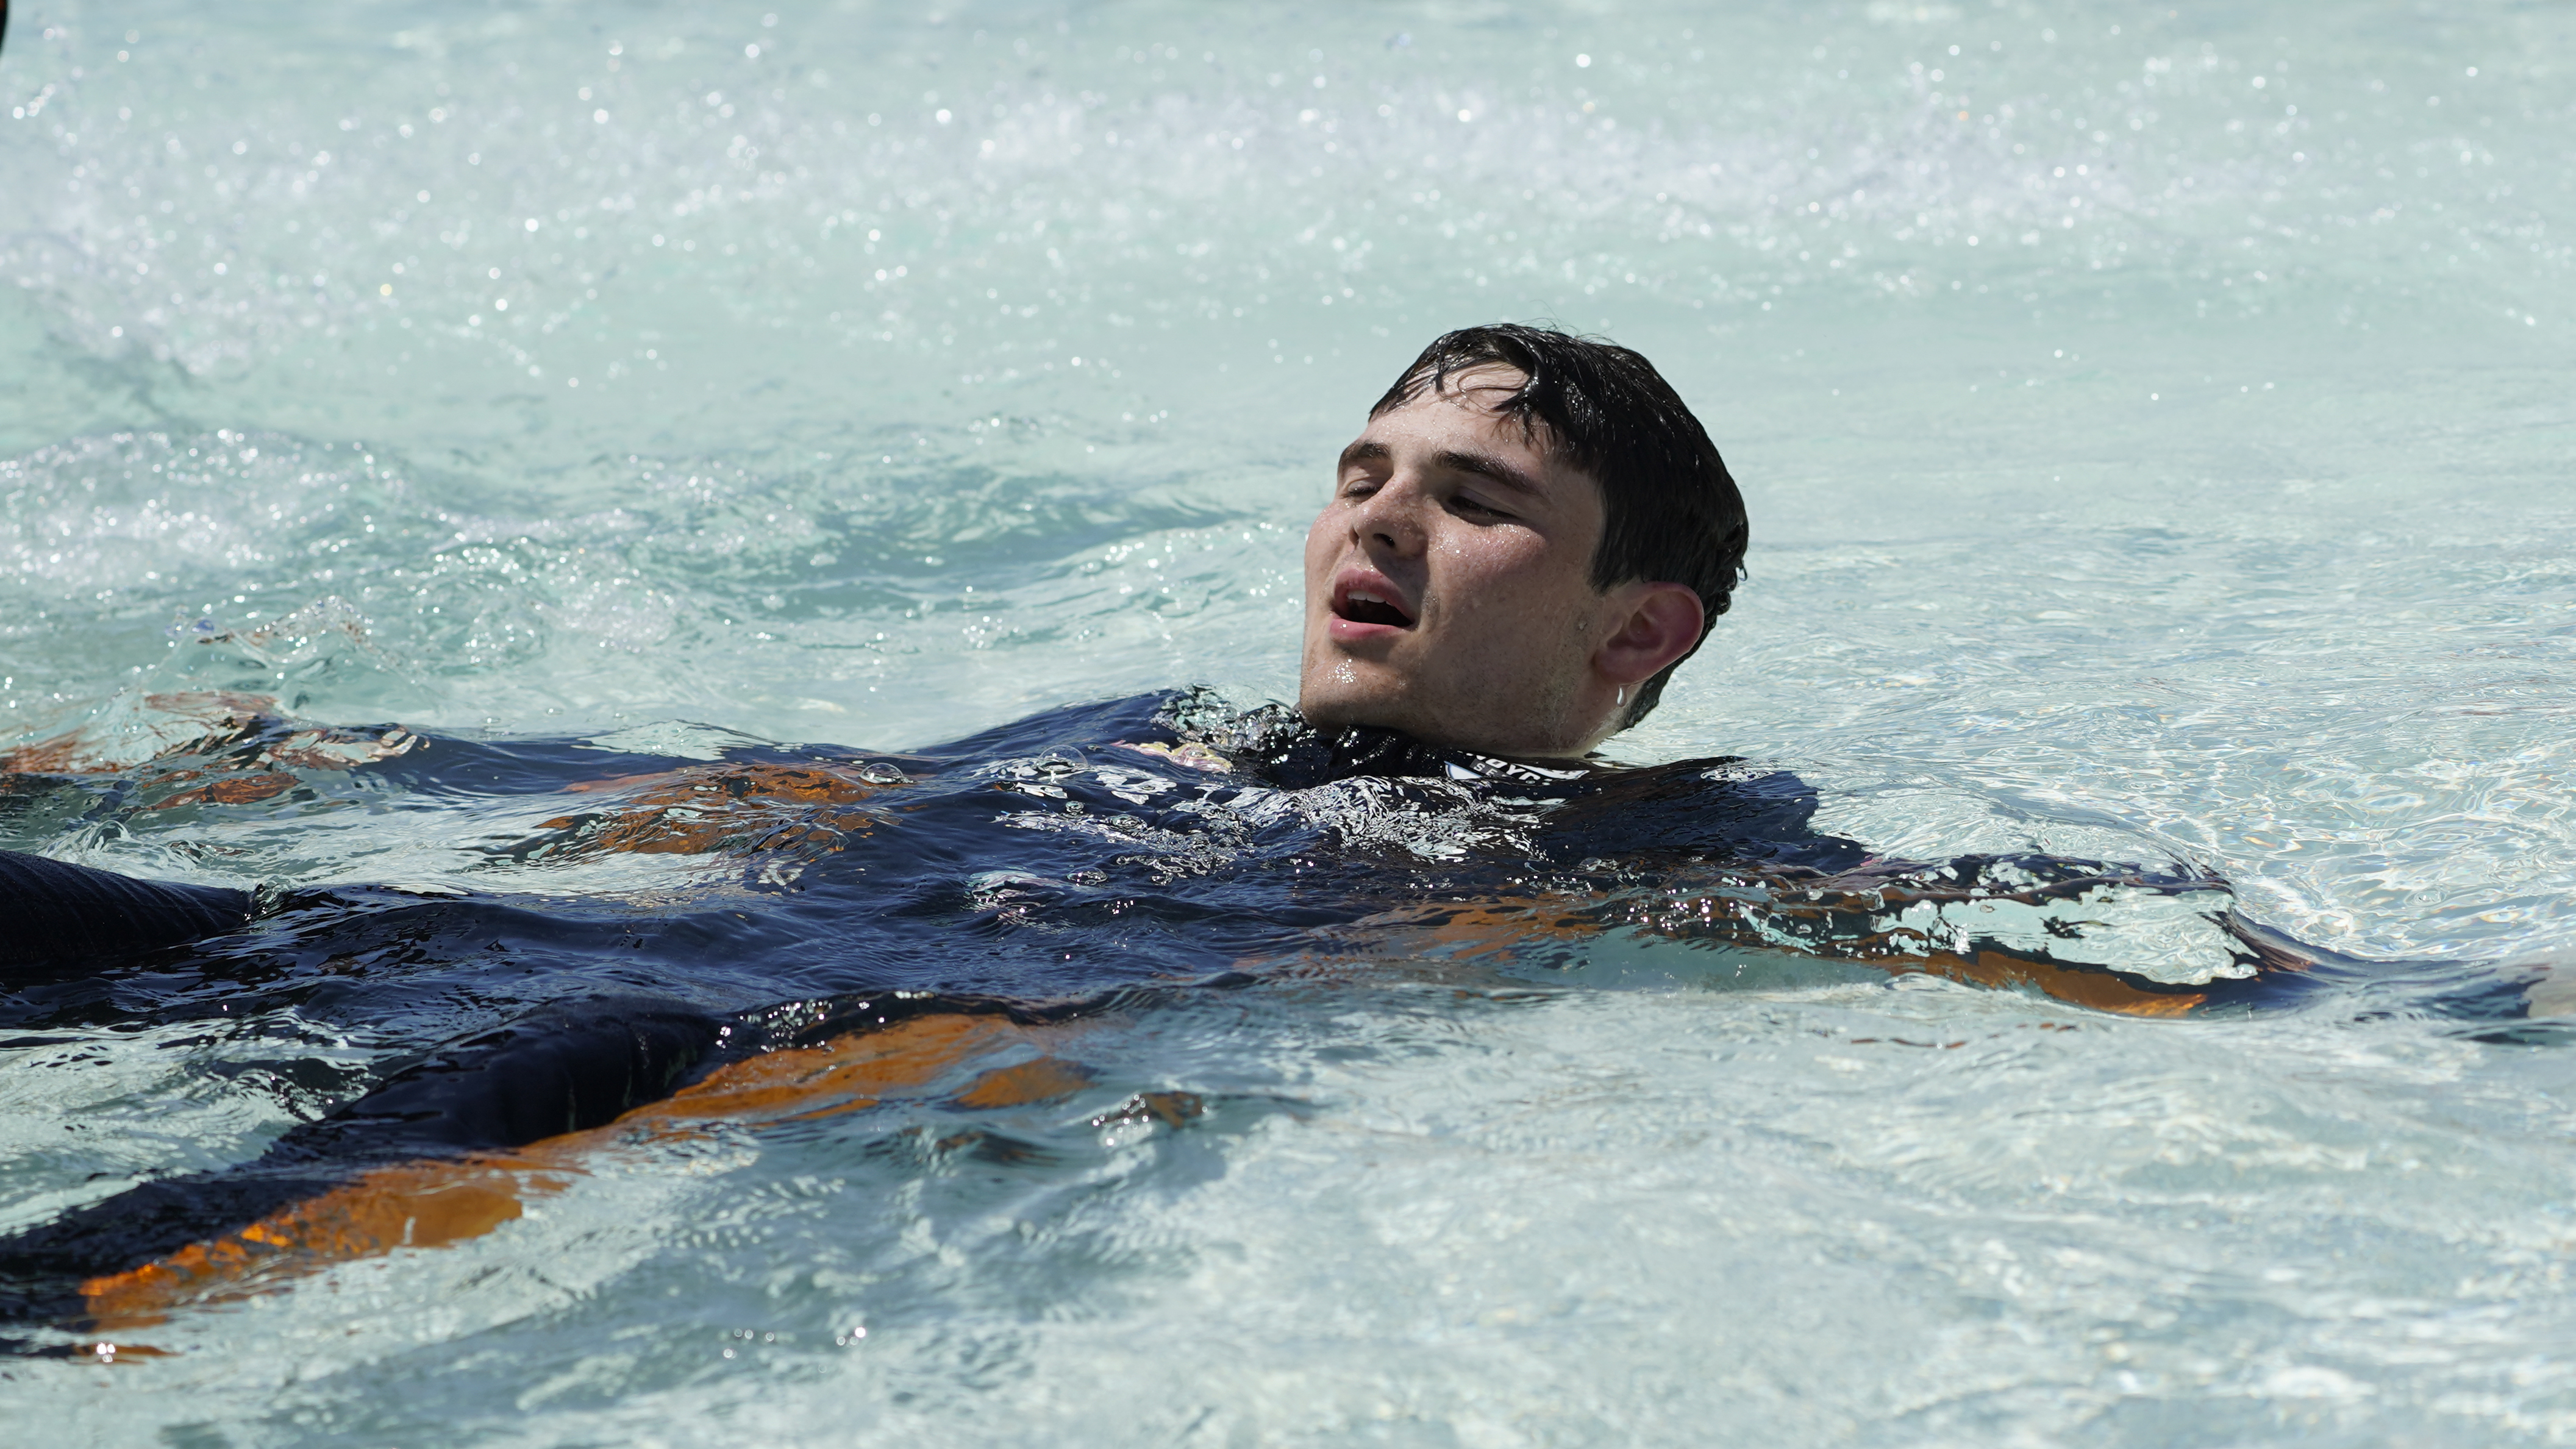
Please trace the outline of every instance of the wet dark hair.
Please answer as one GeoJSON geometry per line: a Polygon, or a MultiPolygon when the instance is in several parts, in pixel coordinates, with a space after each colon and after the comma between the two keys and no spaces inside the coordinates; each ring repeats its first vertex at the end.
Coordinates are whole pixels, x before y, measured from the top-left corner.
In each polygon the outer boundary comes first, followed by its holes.
{"type": "Polygon", "coordinates": [[[1703,426],[1647,359],[1631,349],[1546,328],[1504,323],[1455,330],[1432,342],[1369,411],[1372,418],[1442,389],[1455,376],[1487,365],[1506,365],[1522,373],[1526,381],[1493,411],[1519,421],[1526,437],[1537,438],[1542,424],[1557,456],[1595,479],[1603,492],[1604,530],[1592,561],[1590,581],[1597,592],[1638,580],[1684,583],[1696,592],[1705,610],[1701,636],[1685,654],[1638,688],[1617,728],[1629,728],[1653,710],[1670,675],[1696,651],[1716,617],[1728,611],[1747,547],[1748,521],[1740,493],[1703,426]]]}

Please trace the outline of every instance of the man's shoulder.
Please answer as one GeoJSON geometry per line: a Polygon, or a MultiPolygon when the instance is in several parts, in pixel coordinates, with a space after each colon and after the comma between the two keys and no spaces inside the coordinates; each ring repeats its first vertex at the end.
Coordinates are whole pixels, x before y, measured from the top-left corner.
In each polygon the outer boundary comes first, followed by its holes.
{"type": "Polygon", "coordinates": [[[1173,744],[1183,737],[1174,710],[1204,691],[1180,690],[1136,694],[1060,705],[923,750],[923,755],[946,760],[988,760],[1033,757],[1064,749],[1083,749],[1123,743],[1173,744]]]}
{"type": "Polygon", "coordinates": [[[1820,800],[1815,787],[1788,769],[1739,757],[1721,756],[1644,767],[1598,770],[1587,777],[1583,790],[1571,792],[1549,821],[1550,854],[1569,861],[1588,858],[1633,859],[1641,857],[1757,860],[1831,872],[1868,860],[1870,851],[1856,842],[1817,831],[1812,821],[1820,800]]]}

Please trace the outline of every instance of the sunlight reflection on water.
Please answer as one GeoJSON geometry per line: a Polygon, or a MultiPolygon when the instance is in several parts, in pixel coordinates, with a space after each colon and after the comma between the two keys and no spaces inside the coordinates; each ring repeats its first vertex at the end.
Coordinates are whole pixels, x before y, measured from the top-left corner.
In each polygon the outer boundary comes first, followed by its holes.
{"type": "MultiPolygon", "coordinates": [[[[1824,825],[1898,854],[2027,849],[2210,866],[2277,927],[2361,955],[2575,960],[2576,506],[2567,473],[2570,277],[2565,7],[2342,14],[1876,4],[1824,17],[1764,6],[1213,14],[1171,6],[535,11],[408,6],[102,7],[18,5],[0,86],[0,736],[138,720],[146,691],[275,693],[312,718],[526,734],[695,729],[900,749],[1067,702],[1203,679],[1254,699],[1292,688],[1297,540],[1331,454],[1390,375],[1438,328],[1507,315],[1605,331],[1657,358],[1707,418],[1754,510],[1750,584],[1626,757],[1744,753],[1787,763],[1825,789],[1824,825]]],[[[1098,1102],[1004,1124],[1031,1152],[1008,1168],[870,1129],[751,1135],[613,1163],[511,1231],[173,1324],[175,1359],[17,1380],[75,1438],[693,1440],[907,1431],[938,1440],[1479,1443],[1788,1442],[2554,1441],[2573,1426],[2567,1056],[2338,1013],[2232,1022],[2134,1023],[1936,982],[1740,979],[1683,952],[1612,941],[1528,1001],[1389,982],[1176,1009],[1101,1034],[1103,1069],[1220,1104],[1189,1132],[1094,1125],[1098,1102]]],[[[301,1020],[0,1045],[0,1216],[24,1225],[138,1176],[245,1158],[381,1045],[301,1020]],[[262,1079],[281,1039],[333,1068],[299,1084],[262,1079]]],[[[76,838],[89,859],[193,880],[334,879],[352,860],[431,880],[454,868],[440,815],[350,812],[307,820],[121,821],[76,838]]],[[[57,846],[76,822],[5,815],[0,844],[57,846]]]]}

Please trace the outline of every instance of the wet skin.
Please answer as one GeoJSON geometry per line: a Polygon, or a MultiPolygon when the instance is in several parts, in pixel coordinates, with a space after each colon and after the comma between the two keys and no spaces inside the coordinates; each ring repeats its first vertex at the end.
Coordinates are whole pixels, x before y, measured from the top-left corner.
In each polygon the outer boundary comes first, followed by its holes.
{"type": "Polygon", "coordinates": [[[1333,496],[1309,528],[1304,559],[1306,598],[1299,709],[1315,725],[1374,725],[1432,743],[1522,759],[1580,758],[1612,733],[1624,696],[1696,645],[1705,622],[1698,597],[1684,585],[1638,579],[1596,591],[1590,569],[1605,523],[1599,483],[1558,456],[1549,437],[1493,410],[1522,380],[1508,368],[1475,369],[1372,420],[1340,456],[1333,496]]]}

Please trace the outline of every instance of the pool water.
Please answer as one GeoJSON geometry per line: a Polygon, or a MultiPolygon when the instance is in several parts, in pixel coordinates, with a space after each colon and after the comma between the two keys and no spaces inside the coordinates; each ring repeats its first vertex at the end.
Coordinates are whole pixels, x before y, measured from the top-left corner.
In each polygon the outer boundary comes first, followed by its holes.
{"type": "MultiPolygon", "coordinates": [[[[1059,705],[1202,682],[1246,702],[1294,691],[1298,537],[1365,406],[1437,330],[1507,316],[1605,333],[1654,357],[1708,422],[1752,509],[1751,580],[1621,759],[1751,755],[1817,786],[1820,827],[1917,859],[2024,849],[2215,869],[2263,923],[2358,958],[2576,966],[2576,255],[2574,9],[2070,5],[1183,7],[21,5],[0,78],[0,745],[76,730],[133,760],[184,726],[153,695],[259,692],[303,719],[707,756],[747,739],[915,749],[1059,705]]],[[[14,1411],[94,1442],[1166,1442],[1182,1444],[2553,1442],[2576,1432],[2576,1056],[2350,1008],[2146,1022],[1915,976],[1739,969],[1687,944],[1611,938],[1505,992],[1423,971],[1182,999],[1086,1039],[1099,1078],[1215,1103],[1187,1127],[1112,1119],[1089,1099],[1012,1114],[1009,1162],[918,1149],[926,1116],[734,1135],[612,1159],[499,1233],[354,1264],[144,1334],[167,1358],[0,1367],[14,1411]]],[[[30,1227],[142,1178],[238,1163],[417,1043],[386,1022],[278,1011],[249,1022],[96,1023],[0,1045],[0,1230],[30,1227]]],[[[0,815],[0,844],[146,875],[223,884],[490,886],[449,815],[365,808],[0,815]]],[[[654,859],[562,879],[610,906],[704,887],[684,866],[654,859]]]]}

